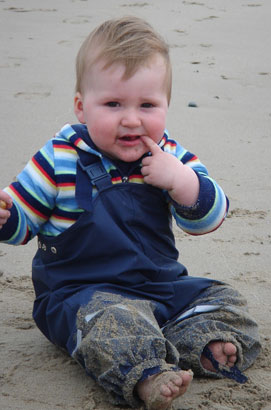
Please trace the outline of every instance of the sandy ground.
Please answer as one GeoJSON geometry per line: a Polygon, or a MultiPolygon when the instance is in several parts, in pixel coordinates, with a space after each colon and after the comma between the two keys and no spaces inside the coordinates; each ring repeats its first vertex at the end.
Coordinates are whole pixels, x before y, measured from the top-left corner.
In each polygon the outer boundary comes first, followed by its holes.
{"type": "MultiPolygon", "coordinates": [[[[174,71],[174,90],[168,121],[168,129],[183,145],[198,155],[225,190],[232,202],[229,217],[221,228],[213,234],[195,238],[176,232],[177,242],[183,263],[188,266],[190,274],[207,276],[228,281],[247,297],[251,313],[259,323],[263,347],[263,351],[254,366],[246,372],[249,378],[248,383],[241,386],[232,381],[195,380],[187,394],[175,402],[174,409],[209,409],[214,410],[271,409],[271,354],[270,340],[271,318],[270,298],[271,290],[270,268],[271,242],[270,218],[271,88],[270,18],[271,14],[271,2],[262,0],[197,0],[145,0],[84,0],[0,0],[0,7],[0,89],[1,143],[0,186],[6,186],[23,167],[28,159],[65,123],[75,121],[72,109],[75,55],[83,39],[93,27],[109,17],[131,14],[147,18],[166,38],[170,44],[174,71]],[[188,107],[189,102],[196,102],[197,108],[188,107]]],[[[31,279],[31,261],[36,245],[35,241],[25,247],[13,248],[0,244],[1,315],[0,354],[1,409],[55,410],[59,409],[110,410],[103,393],[70,358],[49,343],[36,328],[31,317],[33,298],[31,279]]]]}

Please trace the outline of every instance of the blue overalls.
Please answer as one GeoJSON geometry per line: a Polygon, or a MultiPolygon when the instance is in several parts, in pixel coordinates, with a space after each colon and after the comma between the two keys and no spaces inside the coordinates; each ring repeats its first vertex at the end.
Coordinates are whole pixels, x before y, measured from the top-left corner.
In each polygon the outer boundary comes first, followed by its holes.
{"type": "MultiPolygon", "coordinates": [[[[78,149],[80,160],[77,170],[76,190],[79,206],[86,210],[77,222],[63,233],[55,238],[38,236],[39,248],[33,261],[33,280],[36,293],[34,316],[38,326],[49,340],[72,351],[68,343],[70,336],[74,333],[76,313],[81,306],[88,303],[96,289],[105,289],[143,299],[153,300],[156,304],[155,316],[161,326],[169,319],[184,309],[199,292],[210,285],[211,281],[207,279],[189,277],[185,267],[177,261],[178,255],[171,227],[171,219],[165,197],[161,190],[146,184],[126,183],[112,185],[110,176],[105,170],[99,157],[78,149]],[[92,201],[91,197],[92,184],[97,187],[98,193],[92,201]]],[[[78,126],[77,133],[82,130],[78,126]]]]}
{"type": "MultiPolygon", "coordinates": [[[[192,301],[197,299],[202,292],[212,286],[215,281],[204,278],[188,277],[186,268],[177,261],[178,255],[171,227],[171,217],[165,197],[161,190],[146,184],[126,183],[112,185],[110,176],[105,170],[100,158],[78,149],[79,159],[77,168],[76,195],[79,206],[85,210],[74,225],[55,238],[39,236],[39,248],[33,260],[33,280],[36,296],[33,312],[33,316],[39,328],[47,338],[55,344],[66,349],[72,355],[86,368],[89,374],[97,380],[109,391],[120,399],[114,402],[135,404],[132,384],[126,383],[126,394],[121,387],[127,374],[145,360],[145,368],[158,368],[165,359],[174,366],[178,365],[179,356],[174,346],[164,340],[160,327],[189,307],[192,301]],[[89,344],[95,349],[95,337],[105,329],[96,328],[94,337],[94,320],[100,317],[105,327],[112,322],[112,328],[106,332],[125,334],[125,327],[129,329],[129,333],[133,332],[128,325],[135,320],[133,341],[125,342],[122,346],[114,337],[104,350],[115,347],[120,364],[114,366],[101,383],[100,373],[106,373],[101,368],[99,356],[92,352],[91,361],[87,343],[88,333],[92,328],[92,334],[89,344]],[[148,327],[150,332],[151,357],[146,358],[146,348],[140,357],[140,347],[144,334],[148,334],[148,327]],[[112,319],[112,311],[108,317],[102,316],[104,309],[111,305],[118,318],[112,319]],[[155,356],[159,355],[161,342],[167,345],[157,363],[155,356]],[[114,377],[113,372],[120,381],[119,386],[106,380],[114,377]],[[98,190],[98,194],[92,199],[91,191],[94,184],[98,190]],[[131,365],[131,353],[126,353],[127,348],[133,351],[133,361],[131,365]],[[140,317],[135,319],[139,311],[140,317]]],[[[144,369],[134,373],[135,381],[141,379],[144,369]]],[[[78,125],[76,133],[86,132],[78,125]]],[[[102,348],[101,340],[96,350],[102,348]]]]}

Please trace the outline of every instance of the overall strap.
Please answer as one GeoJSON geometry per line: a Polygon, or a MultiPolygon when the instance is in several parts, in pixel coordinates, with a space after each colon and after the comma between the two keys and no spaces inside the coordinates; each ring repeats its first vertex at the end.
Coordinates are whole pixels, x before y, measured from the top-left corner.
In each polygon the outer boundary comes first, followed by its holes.
{"type": "MultiPolygon", "coordinates": [[[[92,187],[96,186],[97,190],[99,191],[108,187],[112,185],[111,177],[106,170],[100,158],[96,155],[89,152],[84,151],[79,148],[75,146],[75,148],[78,154],[79,158],[77,162],[76,185],[75,193],[78,204],[81,208],[91,212],[92,208],[92,187]]],[[[80,137],[84,140],[85,128],[80,125],[73,125],[72,127],[80,137]]]]}
{"type": "Polygon", "coordinates": [[[227,366],[222,366],[214,357],[211,351],[208,346],[205,346],[204,351],[203,349],[203,354],[206,358],[210,360],[214,367],[216,371],[225,377],[236,381],[241,384],[246,383],[248,379],[237,367],[235,364],[233,367],[226,369],[225,367],[227,366]]]}

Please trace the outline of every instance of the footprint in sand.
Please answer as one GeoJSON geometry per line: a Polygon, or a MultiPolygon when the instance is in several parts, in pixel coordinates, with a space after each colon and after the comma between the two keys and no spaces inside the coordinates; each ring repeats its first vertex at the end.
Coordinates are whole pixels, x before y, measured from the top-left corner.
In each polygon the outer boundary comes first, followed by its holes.
{"type": "Polygon", "coordinates": [[[127,4],[123,4],[119,6],[121,7],[142,7],[149,6],[149,4],[145,2],[143,3],[137,2],[138,3],[127,4]]]}
{"type": "Polygon", "coordinates": [[[5,11],[9,11],[21,13],[28,12],[54,12],[59,11],[56,9],[41,9],[43,8],[35,9],[36,8],[31,9],[27,9],[20,7],[10,7],[8,8],[4,8],[5,11]]]}
{"type": "Polygon", "coordinates": [[[67,18],[62,20],[62,22],[66,24],[66,23],[71,24],[85,24],[90,22],[91,18],[92,17],[84,16],[74,16],[76,17],[67,18]]]}
{"type": "Polygon", "coordinates": [[[16,98],[18,98],[22,97],[28,100],[30,100],[36,98],[45,98],[50,96],[51,94],[51,92],[18,92],[14,94],[15,99],[16,98]]]}

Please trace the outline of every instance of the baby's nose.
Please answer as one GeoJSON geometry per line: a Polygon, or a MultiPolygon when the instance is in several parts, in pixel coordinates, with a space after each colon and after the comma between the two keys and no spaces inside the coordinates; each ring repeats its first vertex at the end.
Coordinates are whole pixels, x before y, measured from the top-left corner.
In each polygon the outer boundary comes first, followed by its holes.
{"type": "Polygon", "coordinates": [[[121,122],[122,126],[126,127],[133,128],[137,127],[141,125],[141,120],[136,110],[130,109],[129,110],[125,110],[125,111],[123,114],[123,116],[121,122]]]}

